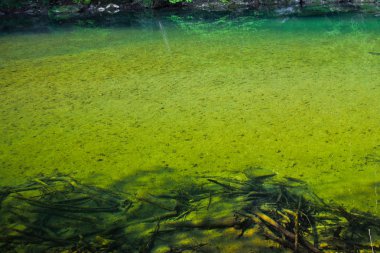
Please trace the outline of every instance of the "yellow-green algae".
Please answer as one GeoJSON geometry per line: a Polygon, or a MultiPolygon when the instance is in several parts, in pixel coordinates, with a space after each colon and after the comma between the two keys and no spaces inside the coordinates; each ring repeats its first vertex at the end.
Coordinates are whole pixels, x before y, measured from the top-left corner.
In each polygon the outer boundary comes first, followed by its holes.
{"type": "Polygon", "coordinates": [[[61,30],[46,34],[15,34],[0,36],[0,97],[1,101],[0,180],[1,186],[15,184],[41,173],[49,174],[55,170],[72,175],[77,178],[106,186],[142,171],[153,171],[163,167],[171,167],[159,175],[146,173],[146,180],[134,183],[142,187],[154,188],[162,178],[170,177],[173,182],[182,182],[188,176],[201,174],[233,176],[248,166],[259,166],[285,176],[303,179],[322,197],[353,207],[378,213],[380,165],[367,157],[380,157],[380,56],[368,52],[380,52],[380,32],[378,19],[365,20],[372,29],[362,29],[352,20],[321,20],[256,20],[234,27],[207,26],[201,22],[188,25],[181,23],[177,26],[152,30],[132,28],[78,28],[69,31],[61,30]],[[337,24],[323,30],[323,22],[337,24]]]}

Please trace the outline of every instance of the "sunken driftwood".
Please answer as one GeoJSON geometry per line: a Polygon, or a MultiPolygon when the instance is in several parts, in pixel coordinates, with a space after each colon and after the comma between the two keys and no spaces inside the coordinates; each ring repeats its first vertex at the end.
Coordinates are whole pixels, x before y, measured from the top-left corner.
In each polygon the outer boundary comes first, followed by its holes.
{"type": "Polygon", "coordinates": [[[255,228],[261,236],[285,249],[295,252],[358,252],[362,250],[373,251],[380,250],[379,243],[368,239],[370,234],[380,234],[380,219],[372,214],[356,211],[349,211],[338,205],[327,203],[311,192],[305,183],[296,179],[288,178],[276,179],[276,174],[266,174],[258,176],[246,173],[244,179],[213,177],[197,178],[192,188],[181,188],[162,194],[150,194],[139,196],[83,184],[71,177],[59,174],[53,176],[35,178],[22,185],[0,188],[0,252],[13,252],[21,247],[32,248],[46,252],[66,251],[71,252],[152,252],[157,245],[167,244],[168,252],[212,252],[211,247],[206,241],[189,245],[179,245],[169,239],[177,233],[199,230],[223,230],[232,228],[237,231],[237,239],[243,237],[248,229],[255,228]],[[202,211],[206,213],[206,217],[197,220],[193,213],[202,211]],[[220,206],[225,208],[223,217],[215,215],[220,206]],[[223,205],[230,202],[237,203],[230,206],[223,205]],[[135,226],[140,226],[140,231],[136,232],[135,226]]]}

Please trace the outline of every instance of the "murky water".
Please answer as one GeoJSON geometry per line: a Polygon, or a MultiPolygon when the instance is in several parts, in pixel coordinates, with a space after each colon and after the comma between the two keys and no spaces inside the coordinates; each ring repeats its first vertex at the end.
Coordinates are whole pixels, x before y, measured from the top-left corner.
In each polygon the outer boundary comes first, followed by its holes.
{"type": "Polygon", "coordinates": [[[347,206],[379,214],[380,166],[380,19],[372,14],[357,13],[302,17],[297,16],[258,17],[252,13],[245,15],[226,14],[195,16],[190,14],[167,13],[126,22],[120,25],[109,16],[102,22],[81,20],[69,25],[47,25],[24,29],[18,32],[4,32],[0,37],[0,82],[1,118],[0,159],[1,185],[10,185],[22,182],[41,173],[48,174],[56,170],[99,185],[109,185],[143,171],[148,171],[145,181],[134,182],[142,187],[153,187],[160,184],[161,177],[170,177],[173,182],[181,182],[187,177],[201,174],[233,176],[248,167],[261,167],[280,175],[304,180],[322,197],[347,206]],[[156,174],[160,168],[171,168],[156,174]]]}

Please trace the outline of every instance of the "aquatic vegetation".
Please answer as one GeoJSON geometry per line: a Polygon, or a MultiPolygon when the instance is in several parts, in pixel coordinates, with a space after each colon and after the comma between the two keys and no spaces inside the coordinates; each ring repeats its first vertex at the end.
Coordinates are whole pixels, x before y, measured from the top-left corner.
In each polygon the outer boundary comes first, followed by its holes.
{"type": "MultiPolygon", "coordinates": [[[[200,177],[186,187],[178,185],[177,189],[157,194],[151,193],[142,198],[132,192],[122,192],[83,184],[69,176],[60,174],[35,178],[21,185],[0,188],[1,203],[0,210],[0,249],[7,252],[21,249],[36,250],[51,252],[68,250],[72,252],[182,252],[188,250],[214,252],[221,243],[225,246],[238,240],[246,250],[250,247],[255,249],[268,247],[288,248],[296,252],[354,252],[365,249],[380,250],[380,245],[377,239],[368,243],[367,230],[376,239],[380,232],[380,219],[370,214],[357,211],[347,211],[344,207],[325,202],[310,191],[303,181],[289,179],[276,179],[276,174],[260,175],[255,176],[257,169],[252,169],[245,179],[214,177],[200,177]],[[195,231],[213,231],[218,235],[229,229],[236,235],[230,242],[213,241],[211,235],[202,234],[202,243],[178,243],[178,239],[185,235],[188,240],[199,238],[195,231]],[[254,238],[273,241],[258,246],[254,238]]],[[[225,247],[221,252],[228,252],[225,247]]]]}

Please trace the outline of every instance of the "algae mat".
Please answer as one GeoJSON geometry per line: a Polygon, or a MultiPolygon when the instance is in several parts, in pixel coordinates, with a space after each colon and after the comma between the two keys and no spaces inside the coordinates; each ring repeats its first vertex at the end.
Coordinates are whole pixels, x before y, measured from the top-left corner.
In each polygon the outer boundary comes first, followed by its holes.
{"type": "Polygon", "coordinates": [[[320,196],[348,206],[379,214],[380,158],[380,20],[375,16],[358,14],[315,17],[258,18],[253,16],[212,18],[207,20],[171,14],[145,23],[125,27],[75,26],[51,29],[47,32],[1,34],[0,39],[0,79],[1,119],[0,160],[1,185],[17,184],[42,173],[49,174],[56,170],[99,185],[109,185],[143,171],[160,171],[160,173],[145,173],[147,179],[134,183],[142,187],[152,187],[168,176],[174,182],[181,182],[188,176],[206,174],[230,176],[249,167],[260,167],[276,173],[280,176],[301,179],[307,182],[320,196]]]}

